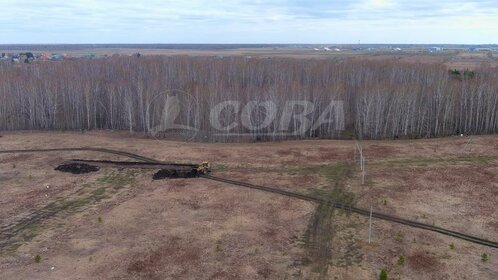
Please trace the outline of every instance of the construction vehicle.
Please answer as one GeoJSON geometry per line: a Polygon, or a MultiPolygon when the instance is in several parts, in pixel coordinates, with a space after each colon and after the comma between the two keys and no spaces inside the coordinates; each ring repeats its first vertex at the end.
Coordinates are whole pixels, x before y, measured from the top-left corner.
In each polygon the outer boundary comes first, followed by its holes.
{"type": "Polygon", "coordinates": [[[198,174],[206,174],[210,172],[211,172],[210,167],[210,163],[206,161],[203,161],[202,164],[197,167],[197,170],[198,174]]]}

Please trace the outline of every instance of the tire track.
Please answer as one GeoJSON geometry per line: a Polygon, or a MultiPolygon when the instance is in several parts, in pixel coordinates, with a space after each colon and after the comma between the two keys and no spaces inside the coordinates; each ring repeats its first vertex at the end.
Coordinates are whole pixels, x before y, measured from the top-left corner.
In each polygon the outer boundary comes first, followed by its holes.
{"type": "MultiPolygon", "coordinates": [[[[303,200],[319,203],[329,204],[335,208],[355,213],[365,216],[370,216],[370,210],[359,208],[348,205],[326,200],[322,198],[283,190],[271,187],[261,186],[248,183],[218,177],[209,175],[203,175],[200,177],[207,179],[233,185],[274,193],[303,200]]],[[[439,233],[444,235],[449,236],[481,245],[494,248],[498,248],[498,242],[496,242],[455,231],[398,217],[377,212],[372,212],[372,217],[391,222],[439,233]]],[[[12,150],[0,151],[0,154],[9,153],[51,152],[60,151],[92,151],[119,155],[139,160],[150,163],[167,164],[174,165],[178,163],[164,162],[132,153],[104,148],[83,147],[81,148],[67,148],[45,149],[12,150]]],[[[43,211],[38,216],[44,218],[43,211]]],[[[46,215],[52,214],[49,209],[46,215]]],[[[3,241],[0,245],[0,249],[3,243],[3,241]]]]}
{"type": "MultiPolygon", "coordinates": [[[[275,188],[257,185],[208,175],[202,175],[201,177],[211,180],[233,185],[269,192],[274,193],[307,201],[326,204],[330,204],[332,207],[359,214],[368,217],[370,214],[370,210],[355,207],[351,205],[342,204],[317,197],[283,190],[275,188]]],[[[372,212],[372,217],[387,221],[401,224],[417,228],[435,232],[445,235],[468,241],[477,244],[494,248],[498,248],[498,243],[493,241],[446,229],[406,219],[377,212],[372,212]]]]}

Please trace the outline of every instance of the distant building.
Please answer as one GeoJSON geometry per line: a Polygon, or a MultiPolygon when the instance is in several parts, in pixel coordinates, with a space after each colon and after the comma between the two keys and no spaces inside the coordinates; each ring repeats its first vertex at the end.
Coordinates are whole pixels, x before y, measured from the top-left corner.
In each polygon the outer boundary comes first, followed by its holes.
{"type": "Polygon", "coordinates": [[[431,47],[430,49],[429,47],[429,52],[439,52],[443,51],[443,48],[441,47],[431,47]]]}
{"type": "Polygon", "coordinates": [[[64,55],[60,54],[52,54],[48,57],[52,60],[62,60],[64,59],[64,55]]]}
{"type": "Polygon", "coordinates": [[[82,55],[81,58],[90,59],[92,59],[96,57],[96,55],[94,54],[84,54],[86,55],[82,55]]]}
{"type": "Polygon", "coordinates": [[[50,55],[49,55],[45,53],[41,53],[39,59],[42,60],[48,60],[50,59],[50,55]]]}

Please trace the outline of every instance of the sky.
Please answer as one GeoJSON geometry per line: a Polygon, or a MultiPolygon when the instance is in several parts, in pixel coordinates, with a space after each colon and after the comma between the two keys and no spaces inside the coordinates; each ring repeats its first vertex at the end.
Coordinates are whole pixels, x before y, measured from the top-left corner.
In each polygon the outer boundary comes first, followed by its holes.
{"type": "Polygon", "coordinates": [[[498,1],[424,0],[407,1],[395,0],[353,0],[349,1],[317,0],[278,0],[272,1],[252,0],[189,0],[179,1],[157,0],[0,0],[0,44],[122,43],[270,43],[350,44],[354,43],[409,44],[498,44],[498,1]]]}

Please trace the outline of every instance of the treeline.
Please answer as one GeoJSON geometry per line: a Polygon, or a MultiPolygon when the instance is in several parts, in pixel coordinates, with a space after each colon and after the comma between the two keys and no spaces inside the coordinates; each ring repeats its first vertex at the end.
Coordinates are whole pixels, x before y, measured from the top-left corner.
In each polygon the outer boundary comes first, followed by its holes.
{"type": "Polygon", "coordinates": [[[228,141],[234,137],[263,139],[267,140],[300,137],[320,137],[324,138],[359,137],[366,139],[435,137],[462,133],[471,134],[497,133],[498,129],[498,69],[481,67],[470,75],[458,74],[442,65],[411,64],[394,61],[373,61],[352,59],[338,60],[324,60],[280,58],[269,59],[236,57],[141,56],[137,57],[117,57],[89,60],[72,60],[21,65],[0,64],[0,130],[88,130],[101,129],[124,130],[149,134],[163,133],[164,124],[177,123],[194,127],[199,131],[187,131],[179,126],[175,132],[186,137],[214,141],[228,141]],[[291,109],[295,114],[306,113],[310,129],[300,131],[303,119],[293,117],[290,122],[283,121],[288,115],[288,101],[306,101],[314,106],[309,112],[297,105],[291,109]],[[225,101],[233,101],[241,106],[224,106],[216,120],[225,130],[213,126],[213,108],[225,101]],[[257,104],[249,110],[251,123],[265,125],[250,127],[242,120],[247,104],[257,104]],[[332,122],[318,123],[326,113],[332,122]],[[331,100],[338,101],[332,112],[328,111],[331,100]],[[260,106],[259,102],[269,102],[270,106],[260,106]],[[299,135],[287,135],[298,130],[299,135]]]}

